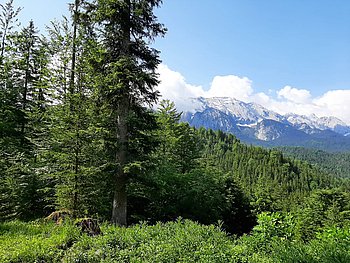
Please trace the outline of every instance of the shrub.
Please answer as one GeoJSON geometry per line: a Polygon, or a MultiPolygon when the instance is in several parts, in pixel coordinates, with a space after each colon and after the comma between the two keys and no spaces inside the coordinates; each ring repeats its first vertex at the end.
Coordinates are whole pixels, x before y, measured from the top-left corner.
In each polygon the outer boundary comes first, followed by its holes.
{"type": "Polygon", "coordinates": [[[141,224],[128,228],[121,228],[105,225],[103,231],[104,235],[94,239],[87,237],[80,239],[65,256],[64,262],[165,262],[234,262],[231,253],[234,245],[230,238],[216,226],[204,226],[189,220],[177,220],[176,222],[158,223],[152,226],[141,224]]]}

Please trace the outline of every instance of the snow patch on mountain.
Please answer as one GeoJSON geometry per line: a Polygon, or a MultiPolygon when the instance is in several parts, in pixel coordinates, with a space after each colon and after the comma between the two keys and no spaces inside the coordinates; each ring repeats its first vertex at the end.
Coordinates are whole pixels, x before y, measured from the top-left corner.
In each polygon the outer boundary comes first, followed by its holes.
{"type": "Polygon", "coordinates": [[[285,115],[285,116],[288,121],[296,127],[297,127],[301,130],[305,130],[307,133],[314,132],[313,129],[323,130],[327,130],[328,129],[336,132],[340,134],[344,135],[350,132],[350,127],[346,125],[343,121],[337,118],[332,116],[326,117],[322,117],[318,118],[315,114],[313,114],[309,116],[293,114],[294,113],[289,113],[285,115]]]}
{"type": "Polygon", "coordinates": [[[285,118],[281,115],[272,111],[268,110],[260,105],[255,103],[247,103],[237,100],[233,98],[224,97],[220,97],[206,98],[201,97],[197,98],[191,99],[192,104],[195,111],[202,111],[207,108],[213,108],[219,110],[224,113],[233,116],[237,120],[239,124],[253,124],[265,119],[270,119],[278,121],[283,121],[285,118]]]}
{"type": "MultiPolygon", "coordinates": [[[[314,114],[308,116],[291,113],[284,115],[279,114],[260,105],[255,103],[245,103],[234,98],[224,97],[218,97],[206,98],[201,97],[197,98],[191,98],[191,110],[184,112],[183,120],[188,120],[194,117],[196,113],[203,112],[211,108],[216,111],[206,112],[206,114],[217,115],[216,117],[212,116],[213,119],[218,118],[220,114],[216,110],[225,115],[225,123],[218,123],[215,125],[223,126],[227,125],[232,126],[233,124],[228,124],[228,119],[238,127],[245,128],[254,127],[257,129],[256,137],[262,140],[269,140],[278,138],[278,134],[276,131],[274,136],[269,136],[263,135],[262,128],[258,129],[259,128],[258,124],[265,120],[272,120],[283,124],[287,124],[307,134],[314,134],[326,130],[330,130],[348,137],[350,133],[350,126],[348,126],[341,120],[335,117],[319,117],[314,114]]],[[[209,116],[206,116],[206,120],[210,122],[209,116]]],[[[215,120],[219,122],[221,120],[215,120]]]]}

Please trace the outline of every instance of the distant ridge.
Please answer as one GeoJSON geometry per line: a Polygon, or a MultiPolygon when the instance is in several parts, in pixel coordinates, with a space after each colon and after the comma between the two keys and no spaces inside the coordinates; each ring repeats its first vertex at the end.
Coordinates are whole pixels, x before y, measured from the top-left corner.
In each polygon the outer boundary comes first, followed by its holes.
{"type": "Polygon", "coordinates": [[[223,97],[206,98],[200,97],[190,99],[193,110],[183,112],[181,121],[187,122],[192,126],[209,128],[235,134],[240,139],[245,142],[265,146],[300,146],[331,151],[350,151],[350,127],[336,117],[318,117],[315,115],[308,116],[289,113],[285,115],[281,115],[258,104],[254,103],[246,103],[233,98],[223,97]]]}

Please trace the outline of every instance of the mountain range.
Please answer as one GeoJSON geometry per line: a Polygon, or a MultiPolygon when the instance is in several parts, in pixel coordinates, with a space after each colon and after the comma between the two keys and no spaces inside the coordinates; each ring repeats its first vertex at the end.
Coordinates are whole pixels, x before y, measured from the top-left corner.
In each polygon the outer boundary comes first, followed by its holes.
{"type": "Polygon", "coordinates": [[[200,97],[191,99],[192,110],[184,111],[182,115],[181,121],[186,122],[197,128],[201,127],[210,128],[214,130],[220,130],[233,134],[242,141],[247,143],[252,144],[270,147],[279,146],[299,146],[320,149],[328,151],[350,151],[350,126],[339,119],[335,117],[318,117],[315,115],[307,116],[290,113],[283,115],[275,112],[255,103],[246,103],[233,98],[223,97],[206,98],[200,97]]]}

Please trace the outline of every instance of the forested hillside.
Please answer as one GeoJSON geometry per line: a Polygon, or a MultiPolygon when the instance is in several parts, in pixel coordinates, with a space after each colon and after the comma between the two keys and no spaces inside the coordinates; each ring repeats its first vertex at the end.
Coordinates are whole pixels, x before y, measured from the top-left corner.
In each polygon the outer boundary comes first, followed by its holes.
{"type": "Polygon", "coordinates": [[[86,262],[176,262],[182,257],[183,261],[221,262],[253,262],[262,256],[267,263],[290,256],[278,248],[278,241],[284,242],[282,247],[291,246],[300,257],[306,255],[318,261],[311,251],[321,243],[326,256],[332,257],[331,248],[335,247],[342,258],[348,259],[350,207],[349,180],[322,170],[303,161],[285,157],[281,152],[242,144],[234,135],[212,130],[196,129],[180,121],[181,115],[171,101],[158,99],[156,66],[160,63],[159,52],[147,46],[157,36],[162,36],[166,30],[153,14],[153,9],[159,6],[162,1],[124,1],[108,0],[90,1],[76,0],[70,5],[71,17],[51,23],[46,36],[40,35],[33,21],[21,28],[15,27],[19,11],[10,0],[1,6],[0,103],[0,243],[0,262],[79,262],[86,259],[86,262]],[[80,232],[75,221],[80,218],[93,218],[104,223],[102,229],[105,235],[91,237],[80,232]],[[55,211],[64,211],[69,219],[59,218],[54,225],[46,216],[55,211]],[[43,247],[51,248],[50,253],[43,252],[43,247]],[[152,108],[158,102],[157,109],[152,108]],[[194,257],[192,251],[198,251],[194,257]]]}
{"type": "Polygon", "coordinates": [[[300,147],[280,147],[276,149],[283,152],[284,154],[293,158],[306,161],[314,165],[325,172],[334,175],[338,177],[343,177],[350,178],[350,152],[338,153],[330,153],[319,150],[311,149],[300,147]]]}
{"type": "MultiPolygon", "coordinates": [[[[203,158],[210,160],[218,167],[224,171],[231,174],[240,185],[251,198],[261,198],[257,194],[262,194],[269,198],[271,203],[278,210],[291,209],[290,205],[300,200],[306,195],[316,189],[324,189],[339,186],[342,184],[338,178],[332,175],[323,172],[312,166],[308,163],[295,159],[291,159],[284,157],[280,151],[264,149],[260,147],[250,146],[240,143],[234,136],[219,132],[207,131],[200,128],[199,133],[206,141],[205,150],[203,158]]],[[[264,208],[268,210],[273,210],[272,207],[264,208]]]]}

